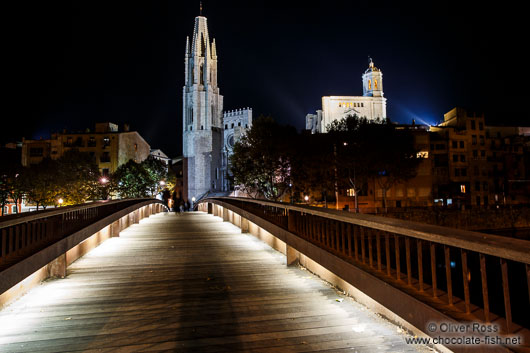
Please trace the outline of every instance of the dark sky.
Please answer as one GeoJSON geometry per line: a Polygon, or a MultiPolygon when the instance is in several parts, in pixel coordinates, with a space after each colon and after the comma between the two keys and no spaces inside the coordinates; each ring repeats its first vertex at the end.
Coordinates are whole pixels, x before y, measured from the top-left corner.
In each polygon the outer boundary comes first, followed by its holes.
{"type": "MultiPolygon", "coordinates": [[[[208,18],[210,38],[216,38],[219,60],[219,85],[226,110],[250,106],[254,111],[254,116],[271,114],[278,121],[303,128],[306,114],[319,109],[323,95],[362,95],[361,76],[367,66],[368,54],[383,72],[389,117],[394,121],[436,123],[455,105],[485,113],[489,123],[530,125],[525,111],[528,54],[524,54],[521,48],[527,45],[524,12],[518,5],[505,2],[489,6],[484,2],[452,2],[312,1],[250,1],[203,1],[204,15],[208,18]]],[[[2,140],[46,137],[51,131],[85,129],[100,121],[128,123],[144,137],[153,148],[160,148],[173,157],[181,153],[181,121],[185,39],[192,35],[194,20],[200,10],[198,1],[77,1],[20,2],[4,10],[4,71],[6,95],[1,133],[2,140]]]]}

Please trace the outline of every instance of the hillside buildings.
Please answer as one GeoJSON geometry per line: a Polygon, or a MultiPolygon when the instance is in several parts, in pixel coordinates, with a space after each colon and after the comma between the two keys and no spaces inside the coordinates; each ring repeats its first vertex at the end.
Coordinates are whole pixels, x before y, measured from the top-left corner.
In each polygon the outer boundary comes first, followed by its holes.
{"type": "Polygon", "coordinates": [[[477,206],[487,206],[526,203],[530,203],[530,176],[529,172],[530,128],[514,127],[488,126],[483,115],[469,113],[460,108],[455,108],[444,115],[444,121],[437,126],[431,127],[431,143],[430,148],[432,152],[434,184],[433,191],[433,196],[436,203],[447,205],[451,204],[477,206]]]}
{"type": "MultiPolygon", "coordinates": [[[[444,121],[436,126],[414,125],[396,125],[396,129],[409,129],[414,137],[415,145],[419,155],[423,157],[415,177],[405,182],[395,185],[386,192],[387,204],[390,208],[436,206],[460,208],[487,208],[530,203],[530,127],[488,126],[484,116],[468,112],[461,108],[455,108],[444,115],[444,121]]],[[[377,208],[383,207],[383,191],[375,179],[358,196],[359,209],[370,212],[377,208]]],[[[352,208],[354,204],[354,190],[341,190],[339,197],[339,205],[352,208]]]]}

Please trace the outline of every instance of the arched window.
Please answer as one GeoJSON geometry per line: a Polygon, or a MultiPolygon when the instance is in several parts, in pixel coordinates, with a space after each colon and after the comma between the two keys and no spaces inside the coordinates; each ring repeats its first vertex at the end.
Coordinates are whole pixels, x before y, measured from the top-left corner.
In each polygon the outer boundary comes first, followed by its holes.
{"type": "Polygon", "coordinates": [[[200,84],[204,84],[204,75],[203,64],[201,64],[200,67],[200,84]]]}
{"type": "Polygon", "coordinates": [[[377,90],[378,88],[378,84],[377,80],[374,80],[374,89],[377,90]]]}
{"type": "Polygon", "coordinates": [[[371,80],[368,80],[368,89],[371,90],[372,89],[371,80]]]}

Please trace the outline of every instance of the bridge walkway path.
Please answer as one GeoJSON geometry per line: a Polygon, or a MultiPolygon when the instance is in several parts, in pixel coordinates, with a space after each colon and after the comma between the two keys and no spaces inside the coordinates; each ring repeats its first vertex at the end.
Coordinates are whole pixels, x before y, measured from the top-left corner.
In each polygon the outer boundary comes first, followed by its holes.
{"type": "Polygon", "coordinates": [[[241,234],[240,229],[211,215],[195,212],[185,214],[165,213],[152,216],[123,231],[119,237],[110,239],[71,265],[66,278],[46,281],[0,312],[0,352],[61,352],[66,351],[103,352],[160,351],[193,352],[288,352],[317,351],[340,352],[428,352],[429,348],[405,344],[405,335],[398,328],[342,294],[314,275],[297,267],[287,267],[285,257],[249,234],[241,234]]]}

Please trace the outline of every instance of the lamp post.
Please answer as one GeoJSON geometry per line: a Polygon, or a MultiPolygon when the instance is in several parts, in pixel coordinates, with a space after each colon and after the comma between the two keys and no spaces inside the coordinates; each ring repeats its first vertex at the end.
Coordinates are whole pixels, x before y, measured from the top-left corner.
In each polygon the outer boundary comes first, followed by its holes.
{"type": "Polygon", "coordinates": [[[101,198],[104,200],[108,199],[108,194],[107,185],[109,181],[109,180],[106,176],[102,176],[99,180],[101,185],[102,191],[101,198]]]}

